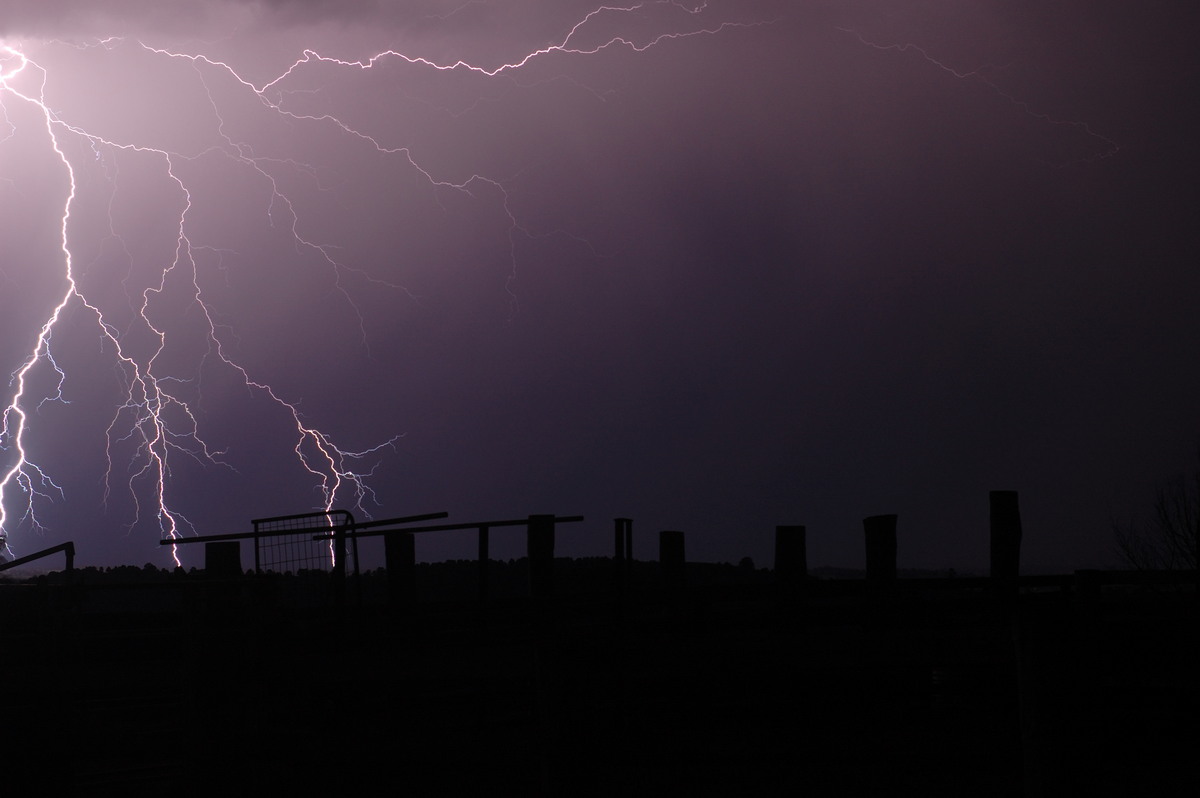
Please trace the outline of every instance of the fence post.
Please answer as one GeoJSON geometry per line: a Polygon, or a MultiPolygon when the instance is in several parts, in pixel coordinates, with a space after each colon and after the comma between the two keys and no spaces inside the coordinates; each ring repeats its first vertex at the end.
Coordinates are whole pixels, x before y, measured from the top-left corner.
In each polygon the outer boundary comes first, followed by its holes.
{"type": "Polygon", "coordinates": [[[889,593],[896,577],[896,556],[897,552],[896,533],[897,514],[869,516],[863,520],[865,537],[866,557],[866,578],[868,595],[878,599],[889,593]]]}
{"type": "Polygon", "coordinates": [[[625,519],[625,549],[626,555],[627,571],[631,569],[633,560],[632,543],[633,545],[632,532],[632,519],[625,519]]]}
{"type": "Polygon", "coordinates": [[[395,608],[411,606],[415,599],[415,541],[412,532],[398,532],[384,535],[385,551],[385,563],[388,576],[388,590],[390,604],[395,608]]]}
{"type": "Polygon", "coordinates": [[[1022,534],[1017,491],[991,491],[989,495],[990,515],[990,577],[998,593],[1007,604],[1016,599],[1018,588],[1020,548],[1022,534]]]}
{"type": "Polygon", "coordinates": [[[481,524],[478,528],[478,537],[477,541],[478,555],[478,599],[481,606],[487,601],[488,589],[489,547],[489,527],[481,524]]]}
{"type": "Polygon", "coordinates": [[[614,549],[615,580],[618,587],[623,586],[627,579],[628,574],[631,568],[632,559],[632,519],[626,518],[615,518],[614,549]]]}
{"type": "Polygon", "coordinates": [[[775,533],[775,559],[774,564],[775,578],[780,597],[794,597],[800,595],[807,580],[806,527],[802,525],[777,525],[775,533]]]}
{"type": "Polygon", "coordinates": [[[333,531],[334,541],[334,561],[331,573],[332,585],[335,605],[340,608],[344,606],[345,601],[346,567],[347,550],[346,541],[346,526],[336,526],[333,531]]]}
{"type": "Polygon", "coordinates": [[[240,541],[210,541],[205,543],[205,574],[208,579],[234,579],[242,576],[240,552],[240,541]]]}
{"type": "Polygon", "coordinates": [[[209,611],[231,609],[238,595],[239,587],[236,581],[242,576],[240,553],[240,541],[210,541],[205,543],[205,576],[209,583],[206,588],[209,611]]]}
{"type": "Polygon", "coordinates": [[[531,596],[536,599],[546,599],[553,593],[553,571],[555,515],[540,514],[528,516],[527,533],[527,554],[529,562],[531,596]]]}
{"type": "Polygon", "coordinates": [[[664,588],[670,591],[674,591],[683,587],[685,582],[684,568],[685,556],[684,533],[678,530],[661,530],[660,535],[659,558],[661,579],[664,588]]]}

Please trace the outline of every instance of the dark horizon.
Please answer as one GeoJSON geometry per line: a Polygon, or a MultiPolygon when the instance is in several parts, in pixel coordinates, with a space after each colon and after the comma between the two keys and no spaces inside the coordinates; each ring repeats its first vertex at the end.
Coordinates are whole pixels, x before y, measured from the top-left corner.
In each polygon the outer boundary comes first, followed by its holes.
{"type": "MultiPolygon", "coordinates": [[[[528,520],[529,561],[477,570],[474,563],[411,569],[402,545],[387,574],[343,581],[327,571],[244,578],[227,541],[206,542],[207,574],[142,569],[41,580],[36,589],[0,584],[5,674],[18,686],[5,704],[14,719],[5,785],[67,793],[211,794],[235,787],[257,794],[344,791],[441,795],[690,795],[919,793],[925,795],[1192,794],[1197,668],[1196,573],[1089,574],[1019,582],[1011,569],[1021,526],[1004,497],[993,501],[990,578],[896,579],[892,516],[873,517],[864,526],[871,553],[863,579],[806,580],[796,567],[771,573],[739,566],[682,567],[679,536],[663,534],[661,563],[557,561],[548,573],[544,535],[557,522],[548,516],[528,520]]],[[[800,551],[789,544],[788,562],[800,566],[800,551]]]]}

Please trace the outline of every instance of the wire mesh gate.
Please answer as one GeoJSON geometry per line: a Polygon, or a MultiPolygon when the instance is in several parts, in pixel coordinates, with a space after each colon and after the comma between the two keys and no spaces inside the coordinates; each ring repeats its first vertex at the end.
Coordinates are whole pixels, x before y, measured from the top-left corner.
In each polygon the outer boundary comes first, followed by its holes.
{"type": "Polygon", "coordinates": [[[358,540],[352,540],[347,547],[347,532],[353,529],[355,521],[351,513],[345,510],[331,510],[256,519],[252,519],[256,574],[282,578],[282,582],[276,584],[277,600],[290,606],[322,606],[330,600],[339,605],[344,601],[346,576],[359,574],[358,540]]]}
{"type": "Polygon", "coordinates": [[[347,547],[347,532],[354,528],[355,522],[352,514],[345,510],[330,510],[257,519],[252,519],[256,573],[299,573],[303,571],[323,571],[344,575],[348,573],[359,574],[359,565],[357,539],[351,536],[347,547]],[[327,539],[316,539],[323,535],[332,535],[327,539]]]}

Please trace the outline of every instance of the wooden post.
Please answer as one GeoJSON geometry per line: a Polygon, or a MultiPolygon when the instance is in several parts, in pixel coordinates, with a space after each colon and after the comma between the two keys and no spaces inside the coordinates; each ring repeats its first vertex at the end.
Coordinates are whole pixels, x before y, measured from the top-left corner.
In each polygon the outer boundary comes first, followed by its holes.
{"type": "Polygon", "coordinates": [[[880,623],[886,622],[893,610],[889,605],[887,600],[896,581],[896,517],[892,515],[873,515],[863,519],[863,531],[866,536],[866,597],[872,622],[880,623]]]}
{"type": "Polygon", "coordinates": [[[240,553],[240,541],[212,541],[205,543],[205,576],[209,579],[236,579],[242,576],[240,553]]]}
{"type": "Polygon", "coordinates": [[[615,529],[614,536],[614,560],[619,563],[623,562],[626,557],[626,527],[631,524],[631,519],[623,518],[614,518],[615,529]]]}
{"type": "Polygon", "coordinates": [[[338,526],[333,529],[334,543],[334,561],[330,576],[332,581],[332,587],[335,606],[344,607],[345,602],[346,568],[347,551],[346,542],[346,527],[338,526]]]}
{"type": "Polygon", "coordinates": [[[483,525],[478,528],[478,599],[481,605],[487,601],[488,590],[489,548],[489,526],[483,525]]]}
{"type": "Polygon", "coordinates": [[[684,532],[677,530],[662,530],[660,534],[659,559],[662,584],[668,590],[676,590],[682,588],[685,582],[684,569],[685,557],[684,532]]]}
{"type": "Polygon", "coordinates": [[[1019,575],[1019,562],[1022,531],[1018,501],[1018,493],[1014,491],[991,491],[989,495],[990,509],[990,575],[993,580],[1015,581],[1019,575]]]}
{"type": "Polygon", "coordinates": [[[634,558],[632,548],[633,543],[632,534],[632,519],[625,519],[624,535],[625,539],[624,548],[626,556],[625,563],[625,573],[627,581],[632,572],[632,565],[634,558]]]}
{"type": "Polygon", "coordinates": [[[531,596],[536,599],[544,599],[550,597],[553,591],[553,567],[555,524],[555,516],[542,514],[528,516],[527,533],[527,554],[529,562],[531,596]]]}
{"type": "Polygon", "coordinates": [[[894,616],[896,609],[891,600],[897,573],[896,562],[897,547],[896,540],[896,515],[889,514],[868,517],[864,519],[866,558],[866,577],[867,623],[887,625],[894,616]]]}
{"type": "Polygon", "coordinates": [[[615,528],[614,535],[614,576],[617,586],[621,587],[626,581],[632,559],[632,519],[626,518],[615,518],[614,523],[615,528]]]}
{"type": "Polygon", "coordinates": [[[415,601],[415,542],[412,532],[396,532],[384,535],[385,551],[385,563],[388,576],[388,591],[390,604],[396,608],[411,606],[415,601]]]}
{"type": "Polygon", "coordinates": [[[1014,606],[1018,595],[1020,548],[1022,534],[1017,491],[991,491],[989,495],[990,513],[990,577],[1001,602],[1010,608],[1014,606]]]}
{"type": "Polygon", "coordinates": [[[240,587],[237,581],[242,575],[240,556],[240,541],[210,541],[205,543],[205,578],[211,582],[206,588],[207,600],[207,607],[210,611],[219,612],[230,611],[235,607],[240,587]]]}

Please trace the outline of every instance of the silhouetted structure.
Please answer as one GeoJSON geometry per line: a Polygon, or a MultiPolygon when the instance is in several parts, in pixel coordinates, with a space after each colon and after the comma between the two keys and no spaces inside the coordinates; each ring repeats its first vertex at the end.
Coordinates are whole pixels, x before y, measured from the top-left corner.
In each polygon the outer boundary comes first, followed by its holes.
{"type": "Polygon", "coordinates": [[[394,605],[405,605],[414,599],[409,586],[415,563],[415,547],[411,546],[412,536],[416,534],[456,531],[474,529],[477,533],[477,595],[481,603],[487,599],[489,588],[489,545],[490,531],[494,528],[526,526],[527,552],[530,571],[530,595],[540,598],[548,598],[553,592],[553,569],[555,524],[583,521],[583,516],[531,515],[523,519],[510,519],[422,526],[397,526],[398,523],[437,517],[445,517],[446,513],[359,523],[345,533],[351,541],[361,537],[384,536],[389,575],[394,575],[398,583],[397,592],[390,592],[394,605]],[[390,543],[391,539],[398,536],[402,539],[407,537],[410,542],[390,543]]]}
{"type": "Polygon", "coordinates": [[[339,578],[346,576],[347,554],[352,558],[354,572],[358,572],[357,539],[352,539],[347,547],[347,532],[356,526],[354,516],[347,510],[326,511],[278,516],[253,520],[256,572],[271,571],[282,573],[304,570],[330,570],[339,578]],[[314,537],[317,533],[332,531],[332,540],[314,537]]]}
{"type": "Polygon", "coordinates": [[[6,562],[0,562],[0,572],[18,567],[61,552],[65,554],[65,572],[69,575],[73,572],[75,552],[73,541],[68,541],[6,562]]]}
{"type": "Polygon", "coordinates": [[[411,532],[400,531],[384,536],[386,566],[389,577],[388,587],[390,604],[397,608],[408,607],[415,603],[416,595],[415,570],[416,566],[415,539],[411,532]]]}
{"type": "Polygon", "coordinates": [[[531,596],[537,599],[547,599],[553,594],[553,574],[555,515],[529,515],[527,530],[527,555],[529,560],[531,596]]]}
{"type": "Polygon", "coordinates": [[[210,579],[235,579],[242,576],[240,541],[210,541],[205,544],[205,564],[206,576],[210,579]]]}
{"type": "Polygon", "coordinates": [[[614,537],[614,560],[620,568],[627,561],[632,561],[633,557],[632,544],[632,519],[620,517],[614,519],[615,532],[614,537]]]}
{"type": "Polygon", "coordinates": [[[1017,491],[991,491],[989,495],[990,517],[990,575],[1000,594],[1009,603],[1016,598],[1019,573],[1020,549],[1022,533],[1017,491]]]}
{"type": "MultiPolygon", "coordinates": [[[[866,518],[867,568],[838,578],[808,578],[803,605],[774,602],[770,574],[749,565],[686,563],[683,532],[662,531],[658,562],[635,563],[625,536],[632,522],[617,518],[615,546],[633,577],[622,592],[613,590],[611,561],[554,559],[555,526],[579,517],[537,517],[416,527],[389,520],[346,530],[346,536],[384,535],[389,571],[363,573],[379,603],[340,611],[250,601],[272,592],[246,589],[286,581],[282,574],[264,574],[257,580],[211,578],[233,573],[230,540],[207,548],[211,573],[162,572],[151,567],[77,572],[78,602],[45,601],[60,583],[56,575],[38,578],[37,585],[0,585],[0,638],[6,677],[23,686],[6,700],[5,709],[26,720],[5,753],[47,793],[215,791],[233,782],[257,792],[334,792],[345,788],[346,770],[328,763],[355,761],[378,792],[429,794],[885,794],[947,795],[1190,794],[1198,645],[1197,602],[1191,573],[1079,571],[1072,575],[1020,577],[1012,549],[997,545],[990,577],[930,577],[896,569],[895,515],[866,518]],[[485,575],[490,531],[525,526],[528,558],[493,564],[486,625],[470,598],[476,574],[485,575]],[[415,563],[416,533],[477,529],[481,562],[415,563]],[[1013,613],[996,614],[996,586],[1012,586],[1013,613]],[[398,588],[411,612],[391,613],[376,609],[398,588]],[[237,602],[209,601],[215,587],[238,586],[237,602]],[[58,755],[56,741],[73,749],[58,767],[33,759],[58,755]],[[298,756],[307,757],[319,739],[319,764],[304,768],[298,756]],[[686,576],[667,602],[661,589],[686,576]],[[877,602],[876,584],[887,585],[887,604],[877,602]],[[222,769],[207,767],[219,753],[222,769]]],[[[779,525],[776,534],[775,585],[803,577],[806,529],[779,525]]],[[[991,501],[991,540],[1019,541],[1015,493],[994,492],[991,501]]],[[[309,575],[318,586],[337,579],[333,570],[309,575]]],[[[318,546],[329,546],[334,530],[311,534],[318,546]]]]}

